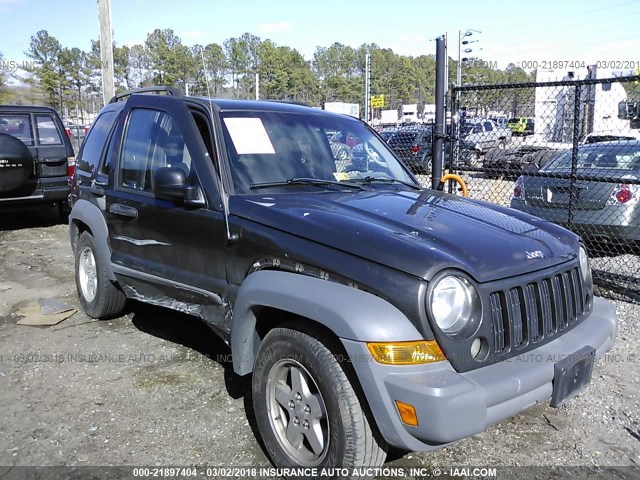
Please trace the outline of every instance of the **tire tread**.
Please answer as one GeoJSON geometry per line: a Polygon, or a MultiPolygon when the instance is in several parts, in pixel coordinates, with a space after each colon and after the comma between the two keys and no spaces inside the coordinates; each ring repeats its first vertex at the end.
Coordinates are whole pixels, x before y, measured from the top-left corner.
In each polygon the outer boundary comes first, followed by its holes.
{"type": "Polygon", "coordinates": [[[86,231],[81,234],[76,247],[76,280],[78,293],[82,305],[85,311],[90,317],[98,319],[110,319],[118,316],[123,312],[126,302],[126,296],[119,287],[110,280],[108,276],[104,258],[96,249],[93,237],[89,232],[86,231]],[[78,280],[78,268],[79,256],[84,246],[89,246],[93,253],[95,259],[98,279],[98,285],[95,299],[92,304],[86,302],[83,297],[78,280]]]}
{"type": "Polygon", "coordinates": [[[337,360],[334,355],[336,349],[331,347],[334,341],[321,331],[304,332],[297,329],[278,327],[271,330],[263,339],[263,343],[269,344],[273,340],[281,338],[288,338],[297,342],[305,347],[311,356],[316,357],[326,370],[329,377],[335,379],[334,390],[339,402],[343,405],[346,415],[342,415],[342,422],[347,440],[341,466],[368,466],[372,467],[381,466],[386,459],[387,449],[386,443],[375,429],[372,429],[357,393],[351,384],[343,366],[337,360]]]}

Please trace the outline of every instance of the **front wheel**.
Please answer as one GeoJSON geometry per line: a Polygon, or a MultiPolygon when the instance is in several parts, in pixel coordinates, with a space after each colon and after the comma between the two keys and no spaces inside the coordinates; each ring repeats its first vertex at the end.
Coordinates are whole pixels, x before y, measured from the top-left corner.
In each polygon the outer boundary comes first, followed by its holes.
{"type": "Polygon", "coordinates": [[[382,465],[386,457],[386,444],[374,433],[356,394],[342,366],[323,342],[305,333],[287,328],[277,328],[270,331],[263,340],[257,355],[252,380],[253,403],[257,424],[268,454],[277,467],[293,466],[320,467],[337,466],[347,468],[382,465]]]}
{"type": "Polygon", "coordinates": [[[93,318],[104,319],[116,317],[123,311],[126,300],[124,293],[109,279],[104,258],[96,250],[94,238],[89,232],[84,232],[80,235],[75,251],[75,261],[76,285],[80,301],[86,314],[93,318]]]}

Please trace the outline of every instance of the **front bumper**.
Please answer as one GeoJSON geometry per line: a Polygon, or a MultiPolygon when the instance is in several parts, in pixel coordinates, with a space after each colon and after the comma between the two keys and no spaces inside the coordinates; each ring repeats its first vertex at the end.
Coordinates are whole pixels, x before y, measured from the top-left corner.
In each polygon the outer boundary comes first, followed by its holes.
{"type": "Polygon", "coordinates": [[[510,359],[468,372],[460,374],[447,362],[415,366],[391,366],[378,364],[369,358],[365,342],[342,340],[351,359],[376,422],[385,440],[393,446],[412,451],[425,451],[434,450],[454,441],[482,432],[487,426],[512,416],[538,403],[548,400],[553,395],[554,363],[588,345],[595,348],[597,359],[612,348],[617,330],[617,319],[614,304],[595,297],[592,314],[573,329],[541,347],[510,359]],[[396,409],[395,400],[414,405],[420,425],[413,427],[402,423],[396,409]]]}

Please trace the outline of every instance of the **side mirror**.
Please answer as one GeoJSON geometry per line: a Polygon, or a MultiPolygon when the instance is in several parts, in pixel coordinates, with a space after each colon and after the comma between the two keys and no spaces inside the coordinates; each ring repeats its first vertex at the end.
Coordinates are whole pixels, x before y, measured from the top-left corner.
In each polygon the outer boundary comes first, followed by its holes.
{"type": "Polygon", "coordinates": [[[192,202],[198,200],[198,187],[187,184],[185,173],[181,168],[171,167],[163,167],[158,169],[154,172],[153,179],[153,192],[157,198],[175,201],[192,202]]]}

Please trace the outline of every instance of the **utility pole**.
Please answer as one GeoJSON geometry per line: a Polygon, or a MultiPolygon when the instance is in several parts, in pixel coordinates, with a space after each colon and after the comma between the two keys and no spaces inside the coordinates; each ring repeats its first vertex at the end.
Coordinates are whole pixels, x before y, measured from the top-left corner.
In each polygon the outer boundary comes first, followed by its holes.
{"type": "Polygon", "coordinates": [[[368,52],[365,57],[365,94],[364,107],[365,111],[364,120],[368,125],[370,122],[370,55],[368,52]]]}
{"type": "Polygon", "coordinates": [[[110,0],[97,0],[98,5],[100,28],[100,44],[102,72],[103,99],[105,106],[115,94],[114,81],[113,47],[112,38],[111,17],[110,0]]]}
{"type": "Polygon", "coordinates": [[[256,67],[255,78],[255,99],[258,100],[260,99],[259,73],[256,67]]]}

